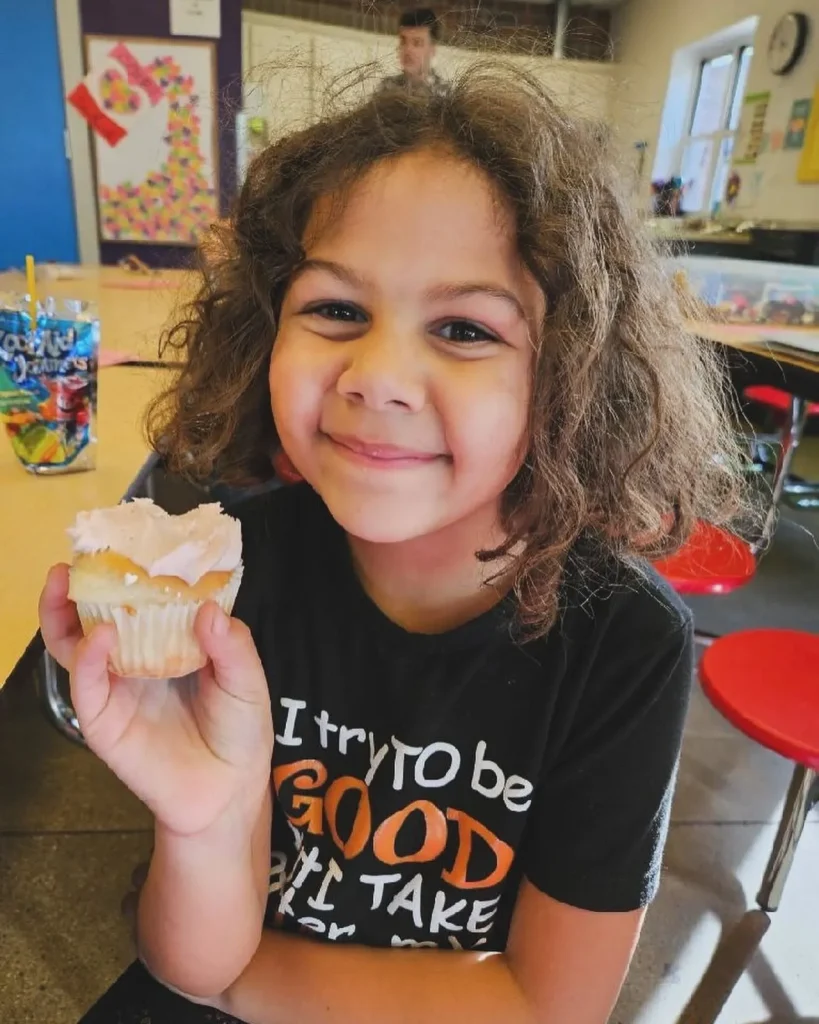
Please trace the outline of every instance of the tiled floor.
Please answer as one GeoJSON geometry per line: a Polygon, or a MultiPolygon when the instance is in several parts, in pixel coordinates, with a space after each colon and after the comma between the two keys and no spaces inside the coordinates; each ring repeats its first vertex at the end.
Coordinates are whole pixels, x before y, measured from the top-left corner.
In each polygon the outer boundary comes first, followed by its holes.
{"type": "MultiPolygon", "coordinates": [[[[18,690],[0,695],[0,1024],[72,1024],[132,958],[130,939],[118,908],[133,868],[151,847],[149,815],[89,753],[71,745],[44,723],[31,692],[18,690]]],[[[789,764],[751,743],[728,726],[697,691],[690,715],[661,892],[648,916],[644,934],[628,982],[612,1020],[613,1024],[673,1024],[697,985],[723,929],[737,920],[752,903],[768,854],[790,772],[789,764]]],[[[748,973],[737,986],[720,1019],[720,1024],[767,1024],[819,1020],[819,812],[814,812],[805,831],[783,902],[748,973]]],[[[812,442],[800,456],[804,475],[819,478],[819,444],[812,442]]],[[[819,546],[810,544],[807,557],[816,556],[815,590],[804,598],[816,609],[816,628],[819,632],[819,546]]],[[[818,512],[800,520],[819,537],[818,512]]]]}
{"type": "MultiPolygon", "coordinates": [[[[611,1024],[674,1024],[706,968],[724,928],[736,922],[753,903],[766,864],[791,771],[789,763],[747,741],[715,713],[698,691],[690,714],[661,891],[650,911],[635,961],[611,1024]]],[[[819,887],[816,883],[816,867],[819,862],[819,814],[815,809],[805,829],[783,902],[748,973],[741,979],[719,1019],[722,1024],[766,1024],[770,1021],[819,1020],[819,887]]]]}

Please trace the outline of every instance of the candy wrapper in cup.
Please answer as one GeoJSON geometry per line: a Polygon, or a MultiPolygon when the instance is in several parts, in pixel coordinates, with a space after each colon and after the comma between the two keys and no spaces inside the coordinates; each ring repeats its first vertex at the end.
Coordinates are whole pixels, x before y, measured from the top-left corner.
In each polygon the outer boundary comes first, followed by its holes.
{"type": "Polygon", "coordinates": [[[47,300],[38,309],[37,322],[33,326],[24,295],[18,298],[0,296],[0,417],[15,454],[26,469],[36,474],[55,474],[94,469],[96,444],[95,427],[99,333],[99,321],[91,304],[80,300],[47,300]]]}

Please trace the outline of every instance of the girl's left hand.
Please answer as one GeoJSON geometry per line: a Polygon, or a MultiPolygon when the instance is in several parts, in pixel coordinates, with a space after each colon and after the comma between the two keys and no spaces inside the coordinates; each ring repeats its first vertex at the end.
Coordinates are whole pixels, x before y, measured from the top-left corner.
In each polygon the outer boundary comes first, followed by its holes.
{"type": "Polygon", "coordinates": [[[153,813],[158,823],[174,834],[192,836],[225,821],[229,830],[255,819],[269,781],[273,742],[273,727],[267,682],[249,631],[244,624],[225,615],[213,602],[200,608],[194,629],[209,661],[198,674],[175,680],[118,678],[108,671],[108,658],[117,637],[113,625],[98,626],[84,639],[74,604],[68,598],[68,568],[63,564],[51,570],[40,603],[41,630],[48,650],[70,671],[72,700],[87,744],[153,813]]]}

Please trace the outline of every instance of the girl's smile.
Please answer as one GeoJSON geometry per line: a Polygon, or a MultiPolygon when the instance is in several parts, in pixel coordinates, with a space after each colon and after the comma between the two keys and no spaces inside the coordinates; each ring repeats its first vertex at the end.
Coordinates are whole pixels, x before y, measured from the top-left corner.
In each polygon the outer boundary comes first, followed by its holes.
{"type": "Polygon", "coordinates": [[[357,464],[376,469],[409,469],[427,466],[449,459],[446,454],[424,451],[376,441],[366,441],[350,435],[330,433],[326,433],[325,436],[339,456],[350,460],[357,464]]]}

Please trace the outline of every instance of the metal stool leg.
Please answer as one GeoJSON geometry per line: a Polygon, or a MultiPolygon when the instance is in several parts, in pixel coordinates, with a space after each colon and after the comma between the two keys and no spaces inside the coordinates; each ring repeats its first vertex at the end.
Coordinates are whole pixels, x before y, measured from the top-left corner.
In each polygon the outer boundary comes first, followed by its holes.
{"type": "Polygon", "coordinates": [[[791,399],[790,407],[780,435],[780,443],[771,488],[770,503],[761,540],[751,547],[755,554],[759,554],[773,532],[778,514],[778,505],[784,494],[794,457],[802,438],[807,417],[808,405],[806,400],[794,395],[791,399]]]}
{"type": "Polygon", "coordinates": [[[782,429],[781,442],[774,474],[771,499],[773,507],[777,505],[787,482],[793,460],[802,438],[807,418],[808,404],[806,400],[795,395],[791,397],[791,402],[787,417],[782,429]]]}
{"type": "Polygon", "coordinates": [[[795,851],[802,832],[807,814],[817,795],[817,773],[802,765],[796,765],[789,788],[783,813],[757,900],[760,908],[771,913],[778,909],[785,884],[792,864],[795,851]]]}
{"type": "Polygon", "coordinates": [[[45,651],[38,672],[38,689],[43,709],[47,718],[64,736],[81,745],[85,745],[77,718],[72,707],[63,697],[60,688],[60,673],[63,671],[49,654],[45,651]]]}

